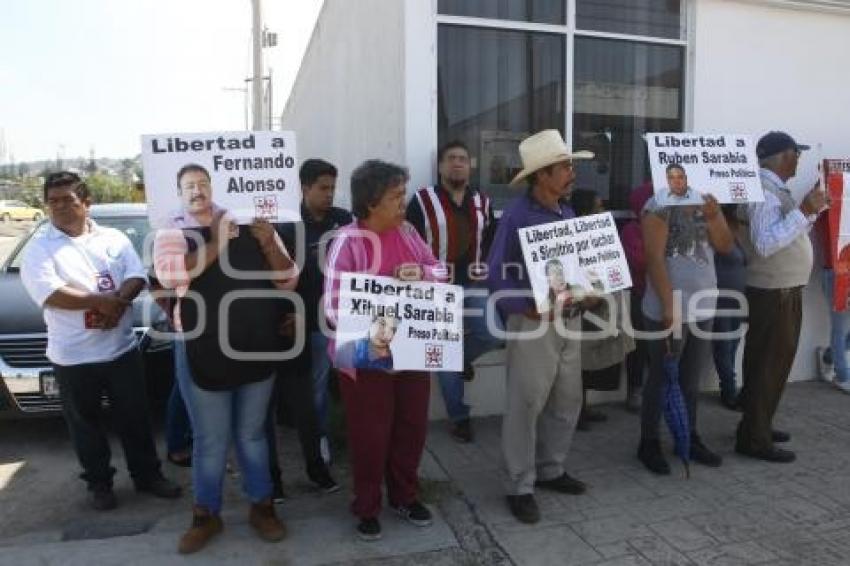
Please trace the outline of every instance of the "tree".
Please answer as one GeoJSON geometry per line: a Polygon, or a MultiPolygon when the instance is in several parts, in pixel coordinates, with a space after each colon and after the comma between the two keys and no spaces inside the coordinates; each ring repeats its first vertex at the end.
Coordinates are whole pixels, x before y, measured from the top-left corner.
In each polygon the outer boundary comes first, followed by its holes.
{"type": "Polygon", "coordinates": [[[132,198],[132,187],[117,177],[98,172],[87,177],[86,181],[91,193],[93,203],[131,202],[132,198]]]}

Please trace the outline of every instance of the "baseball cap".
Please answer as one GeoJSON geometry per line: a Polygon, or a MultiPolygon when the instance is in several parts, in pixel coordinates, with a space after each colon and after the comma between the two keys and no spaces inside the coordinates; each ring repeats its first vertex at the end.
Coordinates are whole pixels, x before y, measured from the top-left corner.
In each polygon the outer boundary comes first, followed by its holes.
{"type": "Polygon", "coordinates": [[[757,158],[764,159],[790,149],[801,151],[809,150],[811,146],[798,144],[790,135],[784,132],[776,131],[771,131],[763,136],[758,142],[756,148],[757,158]]]}

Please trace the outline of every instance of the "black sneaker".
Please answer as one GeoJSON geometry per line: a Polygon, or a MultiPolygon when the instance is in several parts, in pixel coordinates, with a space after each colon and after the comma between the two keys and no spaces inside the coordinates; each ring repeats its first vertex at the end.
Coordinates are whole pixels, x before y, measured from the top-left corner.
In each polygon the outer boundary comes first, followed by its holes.
{"type": "Polygon", "coordinates": [[[286,494],[280,481],[274,481],[273,484],[272,496],[271,497],[274,504],[282,504],[286,498],[286,494]]]}
{"type": "Polygon", "coordinates": [[[340,487],[336,481],[332,477],[326,469],[321,472],[317,472],[309,478],[323,493],[330,494],[339,491],[340,487]]]}
{"type": "Polygon", "coordinates": [[[367,541],[375,541],[381,539],[382,535],[381,526],[379,520],[376,518],[363,518],[357,526],[358,537],[362,540],[367,541]]]}
{"type": "Polygon", "coordinates": [[[404,505],[396,506],[395,509],[399,517],[418,527],[424,527],[432,525],[432,515],[429,509],[420,502],[419,501],[415,501],[408,505],[404,505]]]}
{"type": "Polygon", "coordinates": [[[533,524],[540,521],[540,512],[533,494],[525,494],[521,495],[508,495],[507,500],[510,510],[514,517],[522,523],[533,524]]]}
{"type": "Polygon", "coordinates": [[[113,491],[111,486],[99,484],[90,487],[89,492],[90,504],[93,509],[99,511],[106,511],[115,509],[117,506],[117,499],[113,491]]]}
{"type": "Polygon", "coordinates": [[[452,438],[461,443],[470,443],[473,439],[473,433],[470,419],[466,418],[453,423],[450,432],[452,438]]]}
{"type": "Polygon", "coordinates": [[[136,491],[140,493],[147,493],[159,498],[170,499],[175,499],[180,497],[182,493],[182,488],[177,484],[160,475],[149,481],[150,482],[136,484],[136,491]]]}
{"type": "Polygon", "coordinates": [[[698,436],[694,435],[691,439],[690,451],[692,460],[703,465],[710,467],[720,467],[722,464],[722,458],[718,455],[707,448],[698,436]]]}
{"type": "Polygon", "coordinates": [[[565,494],[578,495],[585,493],[588,488],[585,483],[564,473],[557,477],[549,480],[539,480],[535,482],[535,486],[565,494]]]}
{"type": "Polygon", "coordinates": [[[739,398],[737,394],[733,393],[721,393],[720,400],[721,404],[726,408],[732,411],[741,411],[741,407],[739,398]]]}
{"type": "Polygon", "coordinates": [[[656,474],[661,475],[669,475],[671,472],[669,464],[665,459],[662,453],[659,439],[641,439],[637,455],[639,459],[647,469],[656,474]]]}

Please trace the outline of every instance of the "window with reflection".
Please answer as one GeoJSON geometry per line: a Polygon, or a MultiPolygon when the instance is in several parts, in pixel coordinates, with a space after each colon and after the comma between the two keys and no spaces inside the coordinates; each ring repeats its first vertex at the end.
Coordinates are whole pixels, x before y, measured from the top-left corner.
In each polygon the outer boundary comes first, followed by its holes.
{"type": "Polygon", "coordinates": [[[561,25],[566,24],[566,0],[439,0],[439,14],[496,19],[561,25]]]}
{"type": "Polygon", "coordinates": [[[575,65],[573,89],[574,103],[573,145],[577,149],[588,149],[596,153],[595,160],[577,164],[578,177],[576,186],[596,190],[609,204],[610,209],[628,209],[628,192],[635,186],[643,182],[649,174],[646,159],[646,146],[642,136],[648,131],[681,131],[683,124],[683,105],[684,47],[626,41],[577,37],[575,41],[575,65]]]}
{"type": "Polygon", "coordinates": [[[648,36],[672,39],[684,39],[684,12],[681,0],[576,0],[576,29],[583,30],[648,36]]]}
{"type": "Polygon", "coordinates": [[[517,193],[507,185],[521,167],[518,151],[518,143],[531,133],[548,128],[563,130],[565,122],[565,67],[566,41],[564,35],[475,28],[443,24],[439,28],[438,81],[438,140],[440,145],[458,138],[470,147],[473,170],[472,183],[488,191],[498,209],[517,193]]]}

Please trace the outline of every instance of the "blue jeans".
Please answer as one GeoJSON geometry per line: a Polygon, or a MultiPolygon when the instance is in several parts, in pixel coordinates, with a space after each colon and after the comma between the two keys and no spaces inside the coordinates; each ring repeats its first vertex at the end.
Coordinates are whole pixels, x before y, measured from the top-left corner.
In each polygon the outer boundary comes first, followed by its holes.
{"type": "Polygon", "coordinates": [[[209,391],[199,388],[193,381],[184,342],[175,341],[176,376],[185,400],[194,433],[192,478],[194,486],[195,504],[206,509],[211,513],[219,514],[222,504],[222,489],[230,440],[234,441],[237,458],[243,480],[243,491],[252,502],[257,503],[270,497],[272,492],[267,441],[264,426],[274,381],[271,376],[266,380],[241,386],[230,391],[209,391]]]}
{"type": "MultiPolygon", "coordinates": [[[[482,355],[494,349],[502,347],[502,343],[494,337],[487,328],[486,313],[488,295],[487,291],[481,288],[469,288],[465,290],[464,303],[464,365],[470,364],[482,355]]],[[[436,372],[448,416],[454,422],[469,419],[470,407],[464,403],[464,385],[463,374],[455,372],[436,372]]],[[[494,312],[495,323],[498,328],[504,330],[504,324],[498,312],[494,312]]],[[[491,308],[495,309],[494,304],[491,308]]]]}
{"type": "MultiPolygon", "coordinates": [[[[734,398],[737,391],[735,365],[737,351],[740,341],[740,337],[730,339],[713,339],[712,344],[714,364],[719,378],[721,394],[730,399],[734,398]]],[[[728,333],[738,331],[743,321],[742,317],[726,316],[716,316],[713,321],[713,333],[728,333]]],[[[739,302],[729,297],[719,297],[717,303],[717,309],[735,309],[740,308],[739,302]]]]}
{"type": "MultiPolygon", "coordinates": [[[[168,455],[188,450],[191,443],[191,428],[188,413],[180,389],[178,381],[175,379],[173,386],[167,402],[165,420],[165,434],[168,455]]],[[[175,357],[175,377],[177,372],[175,357]]]]}
{"type": "Polygon", "coordinates": [[[850,345],[850,310],[843,312],[837,312],[832,309],[834,284],[834,272],[830,269],[824,269],[822,280],[824,294],[829,302],[830,316],[830,348],[836,376],[835,381],[844,382],[850,380],[850,368],[848,364],[846,352],[850,345]]]}
{"type": "Polygon", "coordinates": [[[314,403],[321,436],[327,436],[328,432],[328,384],[331,366],[331,362],[328,353],[328,338],[320,331],[313,331],[310,337],[311,359],[311,371],[314,403]]]}

